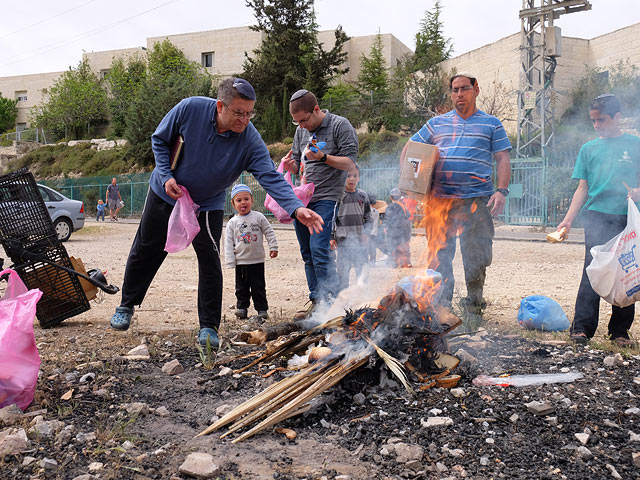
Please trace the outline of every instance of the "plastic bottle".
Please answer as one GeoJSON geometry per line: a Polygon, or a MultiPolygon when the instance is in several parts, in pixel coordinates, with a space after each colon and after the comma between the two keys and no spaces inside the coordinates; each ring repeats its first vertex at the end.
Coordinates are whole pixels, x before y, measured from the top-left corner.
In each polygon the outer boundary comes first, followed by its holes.
{"type": "Polygon", "coordinates": [[[503,377],[491,377],[484,375],[480,375],[471,382],[477,386],[509,386],[520,387],[536,385],[560,383],[570,383],[578,379],[584,378],[583,374],[579,372],[570,372],[566,373],[537,374],[519,375],[515,375],[503,377]]]}

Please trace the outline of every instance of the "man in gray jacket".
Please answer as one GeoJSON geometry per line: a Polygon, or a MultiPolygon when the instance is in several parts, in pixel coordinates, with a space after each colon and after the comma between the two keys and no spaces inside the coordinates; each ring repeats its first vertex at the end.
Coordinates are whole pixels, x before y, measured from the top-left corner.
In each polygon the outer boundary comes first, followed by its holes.
{"type": "MultiPolygon", "coordinates": [[[[289,110],[294,122],[298,127],[295,133],[292,148],[283,159],[285,169],[294,174],[300,174],[309,183],[314,183],[315,190],[308,207],[322,217],[325,225],[332,225],[336,203],[342,198],[348,169],[352,169],[357,161],[358,145],[357,135],[354,128],[346,118],[338,116],[320,108],[313,92],[303,89],[294,93],[290,99],[289,110]],[[325,145],[320,147],[322,141],[325,145]]],[[[330,298],[337,293],[337,278],[334,255],[330,250],[330,227],[319,234],[311,236],[303,224],[295,220],[295,228],[302,257],[304,261],[310,300],[314,303],[330,298]]]]}

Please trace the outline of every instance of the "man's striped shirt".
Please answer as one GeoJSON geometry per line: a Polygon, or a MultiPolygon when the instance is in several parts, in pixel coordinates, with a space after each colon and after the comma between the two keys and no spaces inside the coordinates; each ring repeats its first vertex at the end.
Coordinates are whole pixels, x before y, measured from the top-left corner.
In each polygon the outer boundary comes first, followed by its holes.
{"type": "Polygon", "coordinates": [[[511,150],[511,144],[501,123],[497,118],[482,111],[478,110],[466,120],[462,119],[455,110],[432,118],[410,139],[417,142],[432,144],[438,146],[440,157],[435,166],[432,192],[436,197],[451,198],[471,198],[483,196],[490,196],[495,192],[492,181],[493,161],[493,153],[511,150]]]}

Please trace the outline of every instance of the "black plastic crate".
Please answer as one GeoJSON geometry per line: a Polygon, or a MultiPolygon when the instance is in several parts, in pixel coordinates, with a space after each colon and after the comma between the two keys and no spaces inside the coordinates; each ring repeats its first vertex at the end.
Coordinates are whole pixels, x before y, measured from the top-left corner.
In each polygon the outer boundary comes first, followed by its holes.
{"type": "Polygon", "coordinates": [[[58,239],[45,204],[32,174],[26,169],[21,169],[17,171],[0,177],[0,241],[9,240],[18,241],[24,249],[29,250],[32,245],[44,242],[49,244],[53,238],[58,239]]]}
{"type": "Polygon", "coordinates": [[[33,176],[26,168],[0,177],[0,242],[14,264],[14,268],[29,289],[39,288],[43,294],[37,305],[36,315],[42,328],[52,327],[71,317],[89,310],[89,303],[77,276],[64,271],[47,262],[52,262],[73,270],[71,262],[65,248],[58,239],[48,212],[33,176]]]}
{"type": "MultiPolygon", "coordinates": [[[[41,261],[29,261],[14,267],[25,284],[30,289],[38,288],[44,293],[37,304],[36,314],[40,324],[43,328],[47,328],[58,325],[64,320],[84,312],[90,309],[89,303],[77,277],[48,263],[41,261]]],[[[38,253],[45,259],[68,268],[73,269],[72,265],[65,248],[61,245],[52,245],[45,248],[39,249],[38,253]]]]}

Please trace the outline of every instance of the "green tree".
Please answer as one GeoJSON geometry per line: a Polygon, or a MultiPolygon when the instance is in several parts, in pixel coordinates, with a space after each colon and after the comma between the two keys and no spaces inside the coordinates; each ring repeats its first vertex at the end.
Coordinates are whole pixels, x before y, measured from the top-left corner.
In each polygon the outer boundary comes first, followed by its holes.
{"type": "Polygon", "coordinates": [[[371,93],[382,96],[386,95],[389,89],[389,79],[388,68],[384,57],[382,37],[379,30],[370,49],[369,56],[367,56],[363,53],[360,60],[360,70],[357,82],[359,88],[363,94],[371,93]]]}
{"type": "Polygon", "coordinates": [[[257,97],[256,108],[260,115],[254,122],[268,141],[277,140],[292,134],[293,130],[288,111],[288,101],[291,94],[302,87],[313,91],[319,99],[324,95],[333,77],[348,72],[342,66],[347,54],[342,51],[343,44],[349,39],[339,26],[335,33],[334,47],[326,51],[317,38],[318,28],[315,19],[314,0],[246,0],[246,5],[253,9],[258,25],[250,28],[263,33],[263,40],[259,48],[253,51],[251,56],[247,55],[243,68],[242,76],[252,83],[256,91],[257,97]]]}
{"type": "Polygon", "coordinates": [[[441,19],[442,8],[440,0],[436,0],[432,11],[425,11],[425,15],[420,24],[420,29],[415,36],[416,46],[413,61],[413,65],[414,71],[421,70],[428,70],[450,57],[453,49],[451,39],[445,37],[444,32],[443,23],[441,19]]]}
{"type": "Polygon", "coordinates": [[[100,124],[106,121],[108,114],[106,93],[99,79],[93,72],[85,60],[84,60],[79,63],[78,68],[65,71],[49,90],[47,98],[38,105],[34,106],[30,112],[32,123],[41,128],[51,129],[63,135],[67,138],[71,135],[75,138],[81,138],[84,134],[89,135],[89,129],[91,125],[100,124]]]}
{"type": "Polygon", "coordinates": [[[121,137],[124,135],[126,128],[126,121],[128,109],[142,85],[146,77],[146,73],[147,65],[145,59],[135,56],[125,60],[121,58],[114,59],[105,80],[106,85],[109,96],[108,104],[109,108],[111,133],[116,136],[121,137]]]}
{"type": "Polygon", "coordinates": [[[396,69],[391,82],[392,88],[397,91],[403,91],[407,102],[421,119],[425,120],[439,113],[447,102],[448,84],[447,80],[451,72],[445,72],[441,66],[441,62],[450,58],[453,48],[451,40],[443,35],[444,26],[441,17],[442,9],[441,2],[437,0],[432,10],[426,12],[420,24],[420,30],[415,34],[416,46],[415,53],[404,57],[396,69]]]}
{"type": "Polygon", "coordinates": [[[17,100],[10,99],[6,98],[0,96],[0,134],[12,129],[15,128],[16,121],[17,115],[17,100]]]}
{"type": "Polygon", "coordinates": [[[166,113],[180,101],[187,97],[197,95],[212,95],[212,78],[198,63],[188,60],[182,51],[166,39],[162,42],[156,43],[148,54],[148,61],[147,72],[140,86],[136,91],[127,110],[125,136],[131,143],[132,153],[143,166],[153,166],[154,159],[151,147],[151,136],[166,113]]]}

